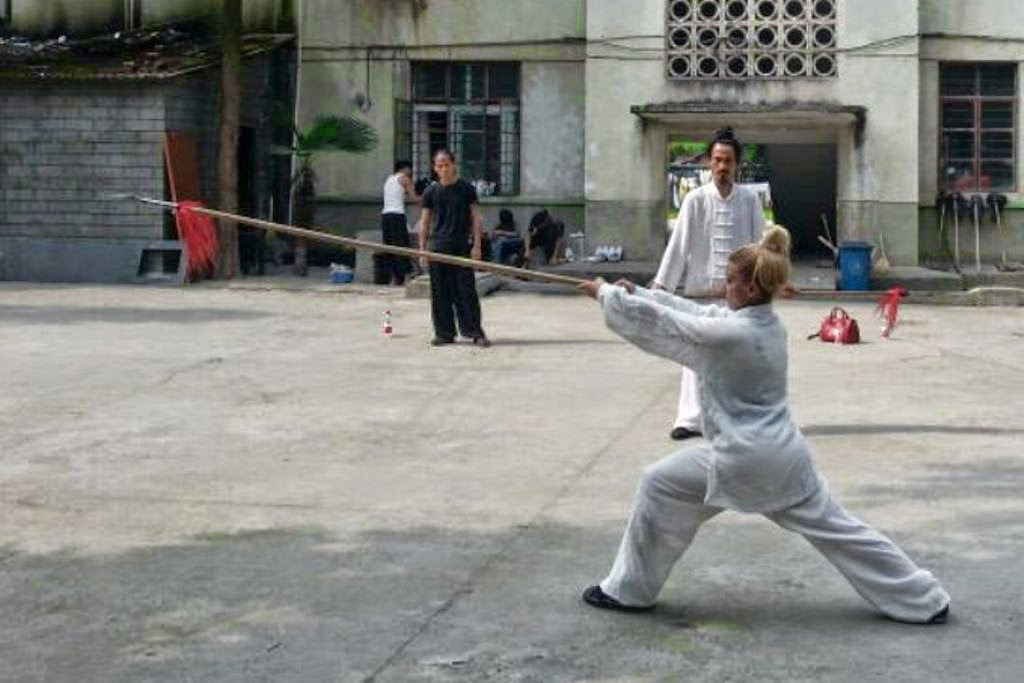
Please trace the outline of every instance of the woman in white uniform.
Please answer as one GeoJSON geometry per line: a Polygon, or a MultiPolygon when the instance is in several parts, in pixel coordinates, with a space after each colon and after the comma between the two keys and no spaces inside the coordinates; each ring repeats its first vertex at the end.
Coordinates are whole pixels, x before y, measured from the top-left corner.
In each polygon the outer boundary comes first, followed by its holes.
{"type": "Polygon", "coordinates": [[[615,286],[596,280],[581,286],[602,304],[607,326],[639,348],[693,368],[697,373],[703,432],[710,443],[675,452],[645,470],[638,487],[631,516],[610,573],[600,584],[586,589],[582,598],[593,606],[629,612],[651,609],[673,566],[692,541],[700,525],[725,509],[763,514],[784,528],[801,534],[839,570],[861,596],[891,619],[919,623],[945,622],[951,600],[932,573],[917,567],[890,539],[852,516],[833,498],[823,477],[817,472],[806,441],[790,417],[786,394],[787,355],[785,330],[771,307],[772,297],[789,281],[789,234],[777,226],[767,232],[760,243],[742,247],[729,256],[725,284],[726,306],[703,306],[664,292],[647,290],[622,280],[615,286]]]}
{"type": "MultiPolygon", "coordinates": [[[[652,288],[674,292],[682,279],[685,293],[690,296],[719,293],[724,285],[726,264],[729,254],[738,247],[758,241],[765,227],[761,202],[756,193],[736,184],[734,180],[742,149],[729,127],[717,132],[709,147],[711,181],[686,195],[657,273],[651,284],[652,288]]],[[[673,439],[680,440],[700,435],[700,412],[697,397],[697,381],[691,368],[684,364],[677,413],[670,435],[673,439]]]]}

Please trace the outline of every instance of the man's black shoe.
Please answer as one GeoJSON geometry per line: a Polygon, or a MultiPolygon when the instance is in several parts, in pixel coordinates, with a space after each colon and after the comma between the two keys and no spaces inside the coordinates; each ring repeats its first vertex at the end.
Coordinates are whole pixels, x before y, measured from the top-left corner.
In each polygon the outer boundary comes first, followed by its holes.
{"type": "Polygon", "coordinates": [[[438,337],[434,337],[430,342],[430,346],[440,346],[454,343],[454,339],[450,339],[438,337]]]}

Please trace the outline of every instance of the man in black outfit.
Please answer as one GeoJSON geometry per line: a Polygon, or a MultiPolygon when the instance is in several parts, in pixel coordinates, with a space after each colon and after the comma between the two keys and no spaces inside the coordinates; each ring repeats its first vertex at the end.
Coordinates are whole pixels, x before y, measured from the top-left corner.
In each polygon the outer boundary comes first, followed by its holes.
{"type": "MultiPolygon", "coordinates": [[[[431,186],[423,194],[419,236],[420,248],[436,252],[482,260],[483,222],[476,192],[472,185],[458,176],[454,158],[448,149],[438,149],[433,156],[434,169],[439,181],[431,186]],[[470,249],[470,235],[474,238],[470,249]]],[[[462,336],[471,338],[475,344],[487,347],[490,343],[482,328],[480,305],[476,290],[473,268],[430,262],[423,266],[429,269],[431,292],[431,309],[435,335],[431,342],[434,346],[454,343],[456,335],[455,317],[462,336]]]]}
{"type": "Polygon", "coordinates": [[[564,224],[550,216],[546,209],[542,209],[531,218],[526,237],[526,255],[535,263],[549,264],[553,262],[558,263],[564,253],[563,241],[564,237],[564,224]],[[535,249],[543,250],[535,255],[530,253],[535,249]]]}

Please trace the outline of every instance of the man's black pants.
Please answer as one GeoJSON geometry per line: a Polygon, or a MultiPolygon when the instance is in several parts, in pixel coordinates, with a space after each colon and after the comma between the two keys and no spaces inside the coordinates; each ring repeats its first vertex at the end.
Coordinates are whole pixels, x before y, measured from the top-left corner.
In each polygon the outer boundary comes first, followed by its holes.
{"type": "Polygon", "coordinates": [[[430,262],[429,269],[431,292],[431,312],[436,337],[442,340],[451,341],[456,337],[456,315],[458,322],[458,330],[463,337],[475,338],[485,336],[481,324],[481,311],[475,283],[474,269],[452,265],[430,262]]]}
{"type": "MultiPolygon", "coordinates": [[[[405,277],[412,269],[409,259],[405,257],[387,254],[376,254],[377,264],[380,269],[380,284],[386,284],[393,281],[399,285],[404,284],[405,277]]],[[[393,213],[384,213],[382,217],[382,239],[384,244],[405,247],[410,247],[410,241],[405,214],[393,213]]]]}

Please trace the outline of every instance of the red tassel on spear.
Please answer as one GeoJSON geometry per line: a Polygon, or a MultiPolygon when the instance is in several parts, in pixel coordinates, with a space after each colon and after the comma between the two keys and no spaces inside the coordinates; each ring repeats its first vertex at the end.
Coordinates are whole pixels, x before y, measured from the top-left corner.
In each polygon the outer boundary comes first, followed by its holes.
{"type": "Polygon", "coordinates": [[[188,253],[188,280],[194,281],[213,272],[216,262],[218,247],[218,241],[213,219],[192,209],[203,208],[200,202],[187,200],[178,202],[177,225],[180,239],[186,244],[188,253]]]}
{"type": "Polygon", "coordinates": [[[883,327],[881,336],[887,339],[897,324],[898,309],[900,298],[908,295],[908,290],[902,287],[897,286],[889,289],[880,299],[875,312],[884,319],[885,324],[883,327]]]}

